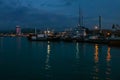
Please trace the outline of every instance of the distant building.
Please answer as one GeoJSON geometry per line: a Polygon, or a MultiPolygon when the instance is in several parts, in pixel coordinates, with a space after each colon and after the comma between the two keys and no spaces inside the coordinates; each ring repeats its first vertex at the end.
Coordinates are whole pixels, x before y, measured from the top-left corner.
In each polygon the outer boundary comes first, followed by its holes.
{"type": "Polygon", "coordinates": [[[16,28],[16,35],[20,36],[21,34],[21,27],[17,25],[16,28]]]}

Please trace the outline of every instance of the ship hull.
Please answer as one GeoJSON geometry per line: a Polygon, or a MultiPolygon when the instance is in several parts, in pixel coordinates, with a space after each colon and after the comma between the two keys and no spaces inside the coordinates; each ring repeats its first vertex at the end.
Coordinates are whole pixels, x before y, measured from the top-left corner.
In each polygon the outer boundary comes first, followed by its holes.
{"type": "Polygon", "coordinates": [[[33,38],[33,36],[29,36],[28,39],[30,41],[60,41],[60,38],[58,37],[42,37],[42,38],[34,36],[33,38]]]}
{"type": "Polygon", "coordinates": [[[120,40],[116,40],[112,39],[111,41],[110,39],[108,45],[111,46],[116,46],[120,47],[120,40]]]}

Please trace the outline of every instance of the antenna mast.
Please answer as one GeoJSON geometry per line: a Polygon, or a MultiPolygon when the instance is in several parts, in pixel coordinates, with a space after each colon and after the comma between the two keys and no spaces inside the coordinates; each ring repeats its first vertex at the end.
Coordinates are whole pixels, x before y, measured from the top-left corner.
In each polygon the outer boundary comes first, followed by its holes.
{"type": "Polygon", "coordinates": [[[80,27],[83,26],[83,17],[80,6],[79,8],[79,19],[78,24],[80,27]]]}
{"type": "Polygon", "coordinates": [[[101,16],[99,16],[99,26],[100,34],[102,32],[101,25],[102,24],[101,21],[101,16]]]}

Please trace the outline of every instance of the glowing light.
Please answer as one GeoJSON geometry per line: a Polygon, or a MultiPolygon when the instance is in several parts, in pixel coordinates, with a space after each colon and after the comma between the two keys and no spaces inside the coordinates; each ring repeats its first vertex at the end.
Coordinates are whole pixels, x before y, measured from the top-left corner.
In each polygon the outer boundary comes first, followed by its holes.
{"type": "Polygon", "coordinates": [[[49,33],[50,33],[50,31],[46,31],[49,33]]]}
{"type": "Polygon", "coordinates": [[[93,27],[97,30],[98,28],[98,26],[93,27]]]}
{"type": "Polygon", "coordinates": [[[107,35],[109,36],[110,34],[108,31],[107,35]]]}

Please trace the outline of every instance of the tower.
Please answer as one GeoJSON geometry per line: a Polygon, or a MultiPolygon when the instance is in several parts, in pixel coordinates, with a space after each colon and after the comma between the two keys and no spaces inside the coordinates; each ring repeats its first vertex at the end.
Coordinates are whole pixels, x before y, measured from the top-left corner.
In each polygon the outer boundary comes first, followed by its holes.
{"type": "Polygon", "coordinates": [[[16,27],[16,35],[19,36],[21,35],[21,28],[18,24],[16,27]]]}

